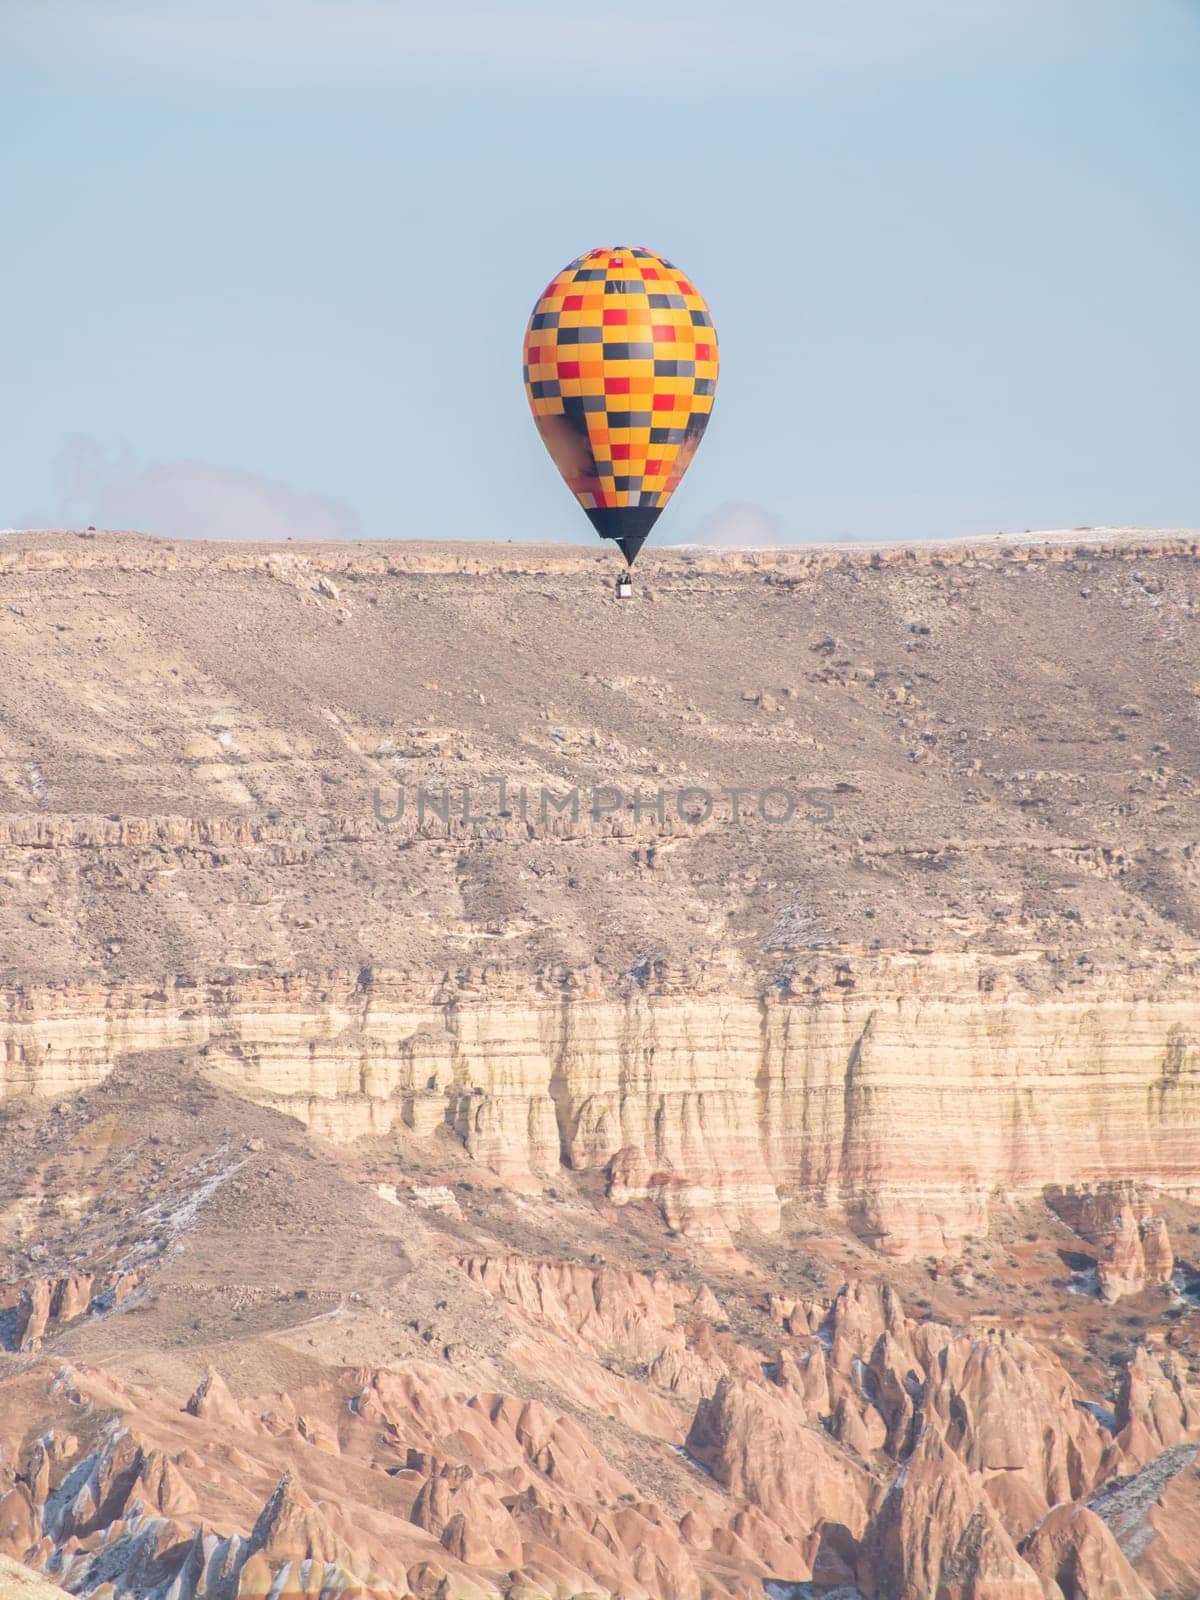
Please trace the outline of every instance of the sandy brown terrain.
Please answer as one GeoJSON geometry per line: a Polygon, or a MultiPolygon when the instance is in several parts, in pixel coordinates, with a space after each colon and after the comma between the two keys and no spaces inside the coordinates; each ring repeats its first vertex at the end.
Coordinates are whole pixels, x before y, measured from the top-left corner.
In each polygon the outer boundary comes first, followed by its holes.
{"type": "Polygon", "coordinates": [[[1081,532],[904,549],[644,552],[633,603],[613,599],[608,551],[511,545],[202,546],[113,534],[0,537],[0,1551],[74,1593],[181,1599],[355,1591],[446,1600],[836,1595],[849,1600],[1186,1600],[1200,1593],[1200,898],[1196,890],[1199,535],[1081,532]]]}

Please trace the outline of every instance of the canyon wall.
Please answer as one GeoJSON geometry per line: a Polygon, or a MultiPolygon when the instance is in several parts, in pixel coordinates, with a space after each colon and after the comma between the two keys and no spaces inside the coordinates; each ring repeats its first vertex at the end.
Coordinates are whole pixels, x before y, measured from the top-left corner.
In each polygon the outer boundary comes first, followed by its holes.
{"type": "Polygon", "coordinates": [[[608,551],[524,545],[198,546],[88,532],[0,536],[0,1552],[95,1600],[335,1600],[366,1593],[403,1600],[811,1600],[1190,1600],[1200,1586],[1200,778],[1197,534],[1104,531],[875,550],[645,551],[630,602],[614,600],[608,551]],[[822,791],[776,826],[752,804],[656,818],[637,796],[822,791]],[[603,788],[624,797],[601,817],[527,814],[502,796],[603,788]],[[412,797],[453,792],[455,816],[423,823],[412,797]]]}
{"type": "Polygon", "coordinates": [[[605,1171],[612,1199],[654,1198],[674,1228],[720,1245],[743,1223],[774,1232],[782,1202],[792,1198],[830,1208],[887,1254],[940,1249],[987,1226],[989,1201],[1025,1198],[1049,1186],[1142,1180],[1180,1198],[1200,1199],[1200,1039],[1192,964],[1173,957],[1040,996],[1023,989],[1036,952],[1004,963],[933,953],[839,955],[762,994],[739,993],[726,974],[658,974],[617,986],[587,971],[538,982],[497,971],[427,981],[375,971],[324,979],[249,979],[158,988],[28,989],[4,994],[0,1014],[0,1081],[6,1094],[63,1095],[101,1081],[118,1061],[146,1052],[197,1051],[245,1095],[290,1114],[335,1141],[404,1128],[421,1137],[452,1136],[509,1183],[534,1187],[560,1167],[605,1171]]]}
{"type": "Polygon", "coordinates": [[[1184,1199],[1200,1187],[1200,916],[1195,533],[1077,532],[904,547],[644,552],[635,601],[615,602],[601,549],[479,545],[205,546],[116,535],[22,534],[0,539],[0,1093],[66,1096],[141,1055],[196,1053],[231,1086],[341,1142],[369,1134],[447,1141],[529,1191],[561,1167],[601,1175],[614,1202],[654,1201],[674,1230],[724,1246],[741,1226],[771,1231],[792,1200],[827,1208],[887,1254],[935,1250],[987,1225],[989,1204],[1056,1189],[1135,1180],[1184,1199]],[[779,824],[723,803],[701,822],[635,809],[631,796],[711,791],[826,796],[779,824]],[[521,816],[511,795],[610,786],[624,802],[601,817],[521,816]],[[422,788],[454,795],[455,817],[423,824],[411,799],[422,788]],[[409,810],[385,820],[401,789],[409,810]]]}

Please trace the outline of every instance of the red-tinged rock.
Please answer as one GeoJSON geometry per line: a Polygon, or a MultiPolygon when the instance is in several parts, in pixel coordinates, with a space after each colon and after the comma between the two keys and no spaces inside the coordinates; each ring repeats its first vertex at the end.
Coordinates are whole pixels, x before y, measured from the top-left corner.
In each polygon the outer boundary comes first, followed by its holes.
{"type": "Polygon", "coordinates": [[[1083,1496],[1096,1480],[1103,1448],[1099,1428],[1093,1415],[1075,1403],[1083,1396],[1058,1362],[1026,1341],[1007,1335],[986,1338],[958,1337],[943,1347],[933,1365],[925,1404],[952,1449],[968,1469],[988,1476],[1001,1473],[1006,1481],[994,1500],[1012,1534],[1019,1536],[1033,1519],[1059,1500],[1083,1496]],[[1022,1478],[1019,1488],[1007,1480],[1022,1478]]]}
{"type": "Polygon", "coordinates": [[[1171,1478],[1144,1514],[1150,1537],[1139,1539],[1134,1563],[1140,1576],[1156,1595],[1174,1597],[1200,1595],[1200,1473],[1197,1469],[1197,1456],[1193,1454],[1188,1465],[1171,1478]]]}
{"type": "Polygon", "coordinates": [[[153,1509],[171,1517],[183,1517],[198,1511],[198,1501],[182,1472],[161,1450],[154,1449],[146,1454],[129,1496],[131,1502],[140,1497],[144,1497],[147,1509],[153,1509]]]}
{"type": "Polygon", "coordinates": [[[1141,1240],[1145,1269],[1145,1281],[1148,1286],[1161,1286],[1170,1283],[1175,1269],[1175,1257],[1165,1220],[1161,1215],[1151,1215],[1140,1222],[1141,1240]]]}
{"type": "Polygon", "coordinates": [[[64,1523],[77,1539],[102,1530],[123,1515],[145,1460],[145,1452],[129,1431],[123,1428],[106,1447],[88,1480],[86,1494],[81,1492],[71,1504],[64,1523]]]}
{"type": "Polygon", "coordinates": [[[1114,1471],[1143,1466],[1166,1448],[1200,1438],[1200,1389],[1189,1383],[1187,1369],[1177,1354],[1168,1350],[1159,1359],[1141,1345],[1123,1373],[1116,1408],[1117,1433],[1110,1456],[1120,1459],[1106,1460],[1105,1467],[1114,1471]]]}
{"type": "Polygon", "coordinates": [[[854,1399],[848,1391],[841,1394],[828,1423],[829,1432],[839,1443],[860,1456],[868,1457],[883,1449],[887,1442],[888,1430],[884,1419],[871,1403],[865,1399],[854,1399]]]}
{"type": "Polygon", "coordinates": [[[1079,1504],[1063,1504],[1053,1507],[1021,1546],[1021,1553],[1046,1585],[1054,1583],[1068,1600],[1155,1600],[1128,1562],[1106,1524],[1093,1512],[1079,1504]]]}
{"type": "Polygon", "coordinates": [[[491,1488],[472,1474],[450,1469],[424,1482],[417,1496],[410,1515],[413,1523],[437,1537],[448,1552],[467,1564],[488,1567],[519,1565],[522,1557],[521,1537],[512,1517],[491,1488]]]}
{"type": "Polygon", "coordinates": [[[264,1600],[271,1590],[274,1581],[275,1573],[271,1563],[261,1551],[256,1551],[250,1555],[238,1573],[236,1594],[239,1600],[264,1600]]]}
{"type": "Polygon", "coordinates": [[[1190,1600],[1200,1593],[1200,1462],[1200,1445],[1186,1444],[1164,1451],[1133,1476],[1123,1476],[1091,1501],[1089,1507],[1103,1520],[1143,1581],[1161,1600],[1190,1600]]]}
{"type": "Polygon", "coordinates": [[[20,1351],[36,1351],[41,1345],[49,1323],[54,1285],[47,1279],[40,1279],[25,1287],[18,1302],[15,1332],[17,1347],[20,1351]]]}
{"type": "Polygon", "coordinates": [[[40,1530],[37,1515],[29,1490],[25,1484],[19,1483],[0,1495],[0,1551],[20,1562],[37,1542],[40,1530]]]}
{"type": "Polygon", "coordinates": [[[865,1537],[857,1570],[858,1587],[869,1600],[1024,1600],[1046,1600],[1040,1581],[1019,1555],[1015,1545],[983,1493],[981,1479],[965,1470],[932,1421],[926,1423],[911,1455],[890,1488],[865,1537]]]}
{"type": "Polygon", "coordinates": [[[327,1454],[336,1456],[340,1454],[340,1446],[336,1431],[318,1419],[302,1415],[296,1421],[296,1432],[308,1443],[327,1454]]]}
{"type": "MultiPolygon", "coordinates": [[[[656,1357],[676,1324],[674,1296],[669,1281],[662,1275],[652,1278],[632,1270],[608,1266],[595,1269],[572,1263],[533,1260],[525,1257],[468,1257],[459,1262],[473,1283],[522,1310],[539,1324],[589,1349],[618,1353],[626,1359],[642,1361],[656,1357]]],[[[716,1320],[722,1320],[718,1306],[716,1320]]]]}
{"type": "Polygon", "coordinates": [[[185,1409],[188,1414],[209,1421],[244,1427],[247,1420],[246,1415],[234,1398],[225,1381],[217,1371],[210,1369],[186,1403],[185,1409]]]}
{"type": "Polygon", "coordinates": [[[867,1474],[820,1429],[806,1425],[802,1411],[787,1392],[740,1379],[724,1378],[711,1399],[699,1403],[685,1447],[735,1497],[761,1509],[787,1533],[804,1537],[823,1521],[839,1521],[858,1533],[863,1528],[872,1487],[867,1474]]]}
{"type": "Polygon", "coordinates": [[[294,1480],[291,1473],[284,1473],[263,1508],[251,1534],[250,1550],[261,1553],[274,1565],[283,1560],[315,1560],[352,1567],[354,1563],[350,1550],[337,1536],[310,1497],[294,1480]]]}
{"type": "Polygon", "coordinates": [[[852,1353],[865,1361],[885,1332],[902,1341],[907,1340],[908,1328],[899,1296],[889,1285],[852,1281],[843,1285],[834,1300],[826,1322],[826,1327],[834,1343],[841,1339],[852,1353]]]}
{"type": "Polygon", "coordinates": [[[1098,1251],[1097,1280],[1100,1296],[1107,1304],[1170,1281],[1174,1268],[1174,1255],[1164,1219],[1154,1212],[1144,1190],[1129,1181],[1046,1191],[1046,1200],[1055,1212],[1098,1251]]]}

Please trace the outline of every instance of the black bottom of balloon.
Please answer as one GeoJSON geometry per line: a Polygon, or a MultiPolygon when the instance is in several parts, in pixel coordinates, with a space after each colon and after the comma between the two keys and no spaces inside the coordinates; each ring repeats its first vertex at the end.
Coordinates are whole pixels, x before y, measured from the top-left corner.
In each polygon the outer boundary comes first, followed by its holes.
{"type": "Polygon", "coordinates": [[[638,506],[637,507],[597,508],[588,510],[587,514],[598,534],[603,538],[615,540],[625,556],[627,563],[631,567],[660,513],[662,507],[638,506]]]}

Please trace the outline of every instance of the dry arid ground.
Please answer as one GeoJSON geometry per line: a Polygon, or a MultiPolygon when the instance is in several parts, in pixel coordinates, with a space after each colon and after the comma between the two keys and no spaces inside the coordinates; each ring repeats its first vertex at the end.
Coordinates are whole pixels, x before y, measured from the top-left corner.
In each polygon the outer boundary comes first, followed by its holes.
{"type": "Polygon", "coordinates": [[[0,1591],[187,1600],[359,1593],[433,1600],[810,1600],[1194,1600],[1200,1593],[1200,534],[1082,531],[910,547],[644,552],[630,603],[614,599],[610,550],[522,545],[202,545],[99,532],[0,536],[0,1591]]]}

